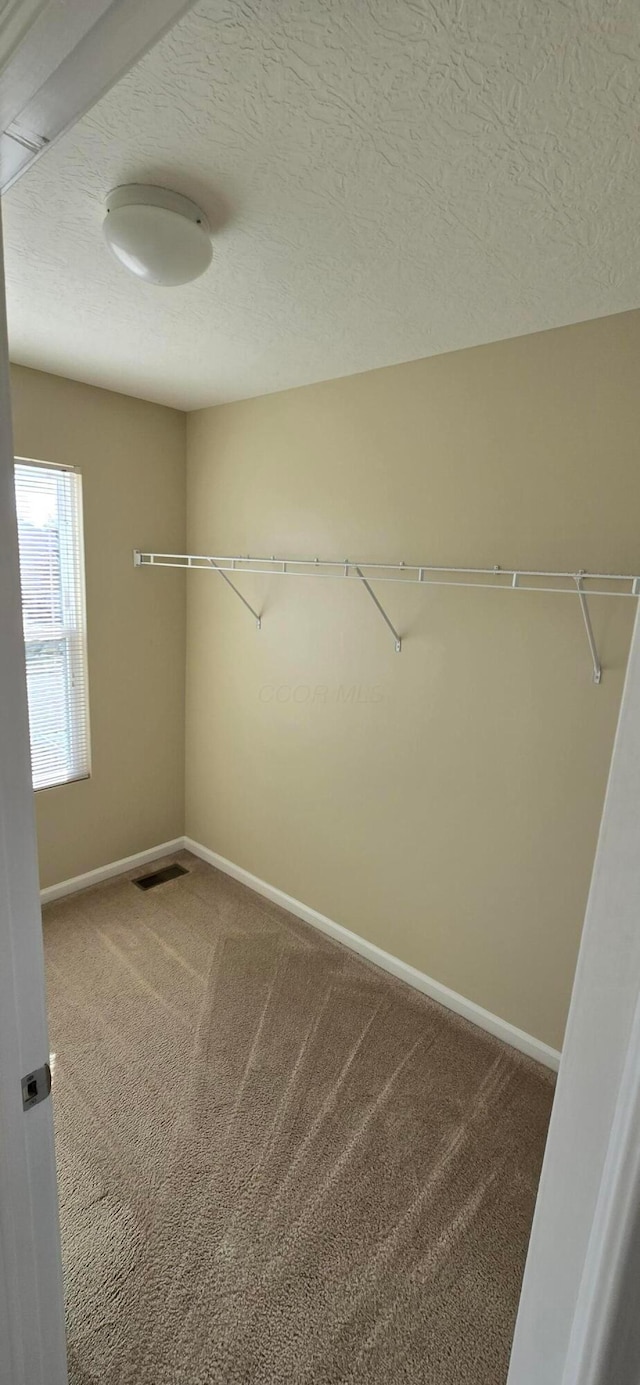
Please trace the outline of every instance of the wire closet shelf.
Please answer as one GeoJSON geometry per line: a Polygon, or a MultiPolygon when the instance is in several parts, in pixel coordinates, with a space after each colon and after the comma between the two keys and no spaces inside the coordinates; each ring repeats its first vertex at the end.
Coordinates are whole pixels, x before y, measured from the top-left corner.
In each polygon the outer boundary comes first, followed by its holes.
{"type": "Polygon", "coordinates": [[[454,586],[496,590],[524,591],[577,597],[589,646],[593,669],[593,682],[600,684],[602,673],[587,598],[593,596],[640,597],[640,576],[624,574],[548,571],[525,569],[506,569],[498,565],[482,568],[371,562],[333,559],[246,555],[224,556],[143,552],[134,550],[134,565],[217,571],[256,620],[257,629],[261,629],[261,616],[251,605],[228,574],[250,573],[269,576],[326,578],[357,581],[363,586],[392,634],[396,652],[401,653],[402,639],[372,587],[371,582],[391,582],[425,586],[454,586]]]}

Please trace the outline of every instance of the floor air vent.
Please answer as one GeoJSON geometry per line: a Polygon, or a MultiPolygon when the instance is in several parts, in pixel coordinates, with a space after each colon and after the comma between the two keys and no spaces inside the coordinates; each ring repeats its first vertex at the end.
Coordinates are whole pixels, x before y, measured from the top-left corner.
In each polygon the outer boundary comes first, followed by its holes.
{"type": "Polygon", "coordinates": [[[187,869],[179,864],[175,863],[148,874],[134,879],[132,883],[140,889],[146,891],[188,873],[187,869]]]}

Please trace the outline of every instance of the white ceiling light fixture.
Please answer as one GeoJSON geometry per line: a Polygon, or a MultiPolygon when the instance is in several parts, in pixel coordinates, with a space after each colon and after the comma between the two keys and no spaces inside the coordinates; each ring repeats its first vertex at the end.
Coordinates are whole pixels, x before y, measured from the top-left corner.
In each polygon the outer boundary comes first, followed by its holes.
{"type": "Polygon", "coordinates": [[[164,286],[174,286],[190,282],[205,272],[212,260],[212,247],[209,223],[200,208],[188,198],[167,189],[148,185],[132,184],[118,187],[110,192],[105,203],[106,212],[103,228],[107,243],[114,256],[129,272],[146,282],[164,286]]]}

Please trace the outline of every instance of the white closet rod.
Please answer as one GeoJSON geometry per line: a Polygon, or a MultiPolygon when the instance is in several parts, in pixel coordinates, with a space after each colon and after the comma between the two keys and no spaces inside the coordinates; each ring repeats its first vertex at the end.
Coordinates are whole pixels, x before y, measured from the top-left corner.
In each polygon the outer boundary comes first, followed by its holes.
{"type": "Polygon", "coordinates": [[[640,576],[624,574],[505,569],[497,565],[489,568],[454,567],[369,562],[348,559],[344,560],[272,556],[260,557],[247,555],[225,556],[190,554],[148,553],[135,550],[134,561],[135,566],[152,565],[185,568],[201,568],[272,575],[348,578],[362,581],[361,572],[377,581],[403,581],[411,583],[499,588],[513,588],[546,592],[575,594],[577,578],[584,584],[597,582],[615,584],[601,589],[585,588],[589,595],[640,596],[640,576]],[[543,580],[571,585],[542,586],[533,584],[543,580]],[[464,579],[484,577],[494,578],[489,582],[464,579]],[[628,590],[620,590],[622,584],[628,585],[628,590]]]}
{"type": "Polygon", "coordinates": [[[134,550],[134,565],[170,567],[184,569],[215,569],[249,610],[261,629],[261,618],[227,575],[246,573],[274,576],[338,578],[359,581],[364,587],[393,635],[396,651],[401,652],[402,640],[372,588],[370,582],[404,582],[409,584],[470,587],[495,590],[516,590],[552,594],[568,594],[578,597],[592,659],[594,683],[601,682],[601,670],[587,602],[588,595],[640,597],[640,576],[623,574],[504,569],[498,565],[489,568],[441,567],[435,565],[397,564],[328,559],[271,556],[259,557],[249,555],[221,556],[190,554],[145,553],[134,550]]]}

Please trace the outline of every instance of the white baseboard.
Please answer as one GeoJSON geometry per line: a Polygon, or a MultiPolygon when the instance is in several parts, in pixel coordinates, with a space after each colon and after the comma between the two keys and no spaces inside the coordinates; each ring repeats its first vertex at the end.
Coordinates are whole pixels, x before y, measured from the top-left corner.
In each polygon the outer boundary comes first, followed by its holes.
{"type": "Polygon", "coordinates": [[[124,873],[169,854],[184,849],[184,838],[180,837],[146,850],[45,888],[40,891],[41,904],[47,903],[124,873]]]}
{"type": "Polygon", "coordinates": [[[316,928],[360,955],[501,1040],[554,1071],[559,1070],[560,1052],[497,1016],[351,931],[188,837],[184,837],[183,846],[195,855],[316,928]]]}
{"type": "Polygon", "coordinates": [[[190,838],[180,837],[46,888],[40,891],[41,903],[47,903],[117,876],[167,855],[185,849],[311,925],[376,965],[535,1060],[557,1072],[561,1053],[528,1034],[360,936],[190,838]]]}

